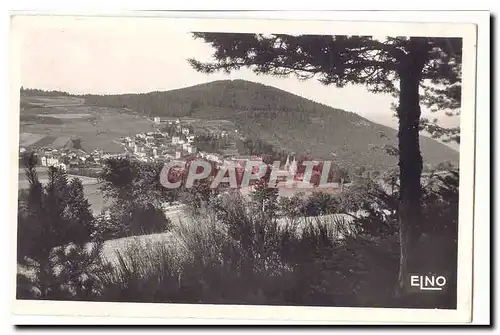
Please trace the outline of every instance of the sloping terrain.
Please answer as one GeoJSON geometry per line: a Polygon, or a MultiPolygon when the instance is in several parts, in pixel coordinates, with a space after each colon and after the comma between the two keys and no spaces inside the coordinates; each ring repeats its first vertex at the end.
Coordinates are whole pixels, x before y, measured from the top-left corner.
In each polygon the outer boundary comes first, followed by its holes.
{"type": "MultiPolygon", "coordinates": [[[[382,148],[389,146],[397,146],[397,132],[393,129],[370,121],[354,113],[330,107],[270,86],[242,80],[212,82],[170,91],[138,94],[106,95],[84,95],[85,105],[102,108],[112,108],[132,111],[139,114],[150,116],[177,117],[188,117],[202,119],[225,119],[233,122],[244,135],[262,139],[286,151],[313,156],[318,159],[333,159],[350,168],[361,166],[376,169],[386,169],[396,166],[397,158],[386,153],[382,148]]],[[[446,161],[458,164],[459,155],[457,151],[435,140],[421,136],[421,149],[425,163],[434,165],[446,161]]]]}

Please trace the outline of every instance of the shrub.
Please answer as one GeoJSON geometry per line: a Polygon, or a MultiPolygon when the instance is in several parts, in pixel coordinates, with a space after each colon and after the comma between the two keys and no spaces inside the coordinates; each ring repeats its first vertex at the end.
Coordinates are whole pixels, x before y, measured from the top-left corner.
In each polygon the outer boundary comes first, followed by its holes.
{"type": "Polygon", "coordinates": [[[96,218],[97,235],[106,240],[132,236],[144,235],[158,233],[163,233],[169,231],[172,227],[172,222],[161,209],[150,206],[146,207],[126,207],[120,204],[115,204],[104,211],[96,218]]]}
{"type": "Polygon", "coordinates": [[[103,183],[101,189],[107,198],[113,199],[114,204],[98,217],[99,231],[107,238],[114,238],[164,232],[171,228],[171,222],[165,215],[162,208],[164,203],[171,202],[178,197],[177,190],[170,190],[162,186],[160,182],[160,175],[162,167],[162,163],[146,163],[134,160],[113,158],[106,160],[101,175],[103,183]]]}

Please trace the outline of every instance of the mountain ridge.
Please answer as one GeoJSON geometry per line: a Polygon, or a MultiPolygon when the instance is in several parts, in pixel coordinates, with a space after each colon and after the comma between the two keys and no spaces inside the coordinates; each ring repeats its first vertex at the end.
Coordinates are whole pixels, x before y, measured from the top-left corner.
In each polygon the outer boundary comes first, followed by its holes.
{"type": "MultiPolygon", "coordinates": [[[[282,149],[312,156],[323,159],[335,158],[353,166],[368,165],[378,169],[385,169],[396,166],[397,158],[386,153],[397,146],[397,131],[393,128],[369,120],[353,112],[335,108],[268,85],[242,80],[219,80],[167,91],[154,91],[146,93],[135,93],[112,95],[87,94],[78,96],[85,99],[85,104],[104,107],[126,108],[140,114],[150,116],[189,117],[205,119],[226,119],[231,121],[246,135],[262,139],[282,149]]],[[[420,143],[424,162],[432,165],[447,161],[458,164],[459,152],[433,139],[420,135],[420,143]]]]}

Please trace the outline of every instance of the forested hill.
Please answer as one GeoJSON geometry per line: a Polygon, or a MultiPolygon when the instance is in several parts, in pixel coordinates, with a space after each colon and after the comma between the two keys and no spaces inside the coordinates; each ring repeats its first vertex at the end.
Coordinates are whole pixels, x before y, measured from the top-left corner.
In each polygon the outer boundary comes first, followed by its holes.
{"type": "Polygon", "coordinates": [[[203,116],[211,109],[225,108],[232,110],[263,110],[289,112],[314,113],[331,112],[332,108],[273,87],[242,80],[226,80],[207,83],[185,88],[162,92],[158,91],[140,94],[102,95],[84,95],[87,104],[131,109],[142,114],[160,116],[190,116],[197,113],[203,116]]]}
{"type": "MultiPolygon", "coordinates": [[[[397,145],[397,132],[393,129],[370,121],[354,113],[330,107],[273,87],[242,80],[223,80],[170,91],[138,94],[103,95],[84,95],[85,104],[106,107],[125,108],[134,112],[150,116],[165,116],[226,119],[234,122],[244,134],[262,139],[282,149],[325,159],[335,158],[344,162],[352,167],[362,165],[385,169],[397,165],[396,157],[383,152],[380,148],[397,145]]],[[[458,152],[439,142],[426,137],[421,137],[421,149],[426,163],[436,164],[446,161],[458,164],[458,152]]]]}

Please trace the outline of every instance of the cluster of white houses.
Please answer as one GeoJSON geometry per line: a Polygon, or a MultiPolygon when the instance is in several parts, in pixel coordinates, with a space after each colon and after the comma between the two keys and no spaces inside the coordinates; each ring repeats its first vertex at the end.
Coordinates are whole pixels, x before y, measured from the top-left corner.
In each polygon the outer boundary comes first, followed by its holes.
{"type": "MultiPolygon", "coordinates": [[[[220,167],[235,167],[241,171],[245,169],[245,165],[250,161],[262,161],[262,157],[258,156],[239,156],[237,150],[230,154],[223,154],[211,152],[198,151],[194,145],[195,136],[188,127],[184,126],[179,119],[174,120],[162,121],[160,117],[154,117],[153,122],[156,124],[168,124],[167,131],[163,132],[158,131],[144,134],[137,134],[134,139],[129,138],[125,138],[126,145],[137,158],[144,160],[152,160],[161,159],[183,161],[189,160],[195,158],[211,161],[220,167]]],[[[280,194],[282,193],[288,196],[297,192],[295,186],[302,182],[304,176],[298,172],[298,164],[294,155],[289,155],[286,160],[285,164],[280,166],[276,172],[278,176],[277,185],[280,190],[280,194]]],[[[341,190],[341,184],[329,189],[335,192],[341,190]]],[[[225,131],[217,134],[222,137],[229,136],[225,131]]]]}
{"type": "MultiPolygon", "coordinates": [[[[171,127],[166,131],[159,130],[145,133],[139,133],[132,137],[126,137],[122,139],[122,143],[125,147],[125,150],[141,161],[154,161],[160,159],[178,159],[186,155],[193,155],[197,153],[197,149],[193,144],[195,137],[190,128],[182,125],[179,119],[175,121],[169,121],[168,123],[171,127]]],[[[154,117],[154,123],[158,125],[161,121],[159,117],[154,117]]]]}
{"type": "Polygon", "coordinates": [[[106,159],[117,155],[102,152],[101,150],[93,150],[92,152],[88,153],[80,149],[69,149],[65,148],[61,149],[54,149],[46,148],[38,151],[39,160],[41,165],[45,167],[57,167],[66,170],[69,168],[73,168],[95,166],[99,166],[102,161],[106,159]]]}

